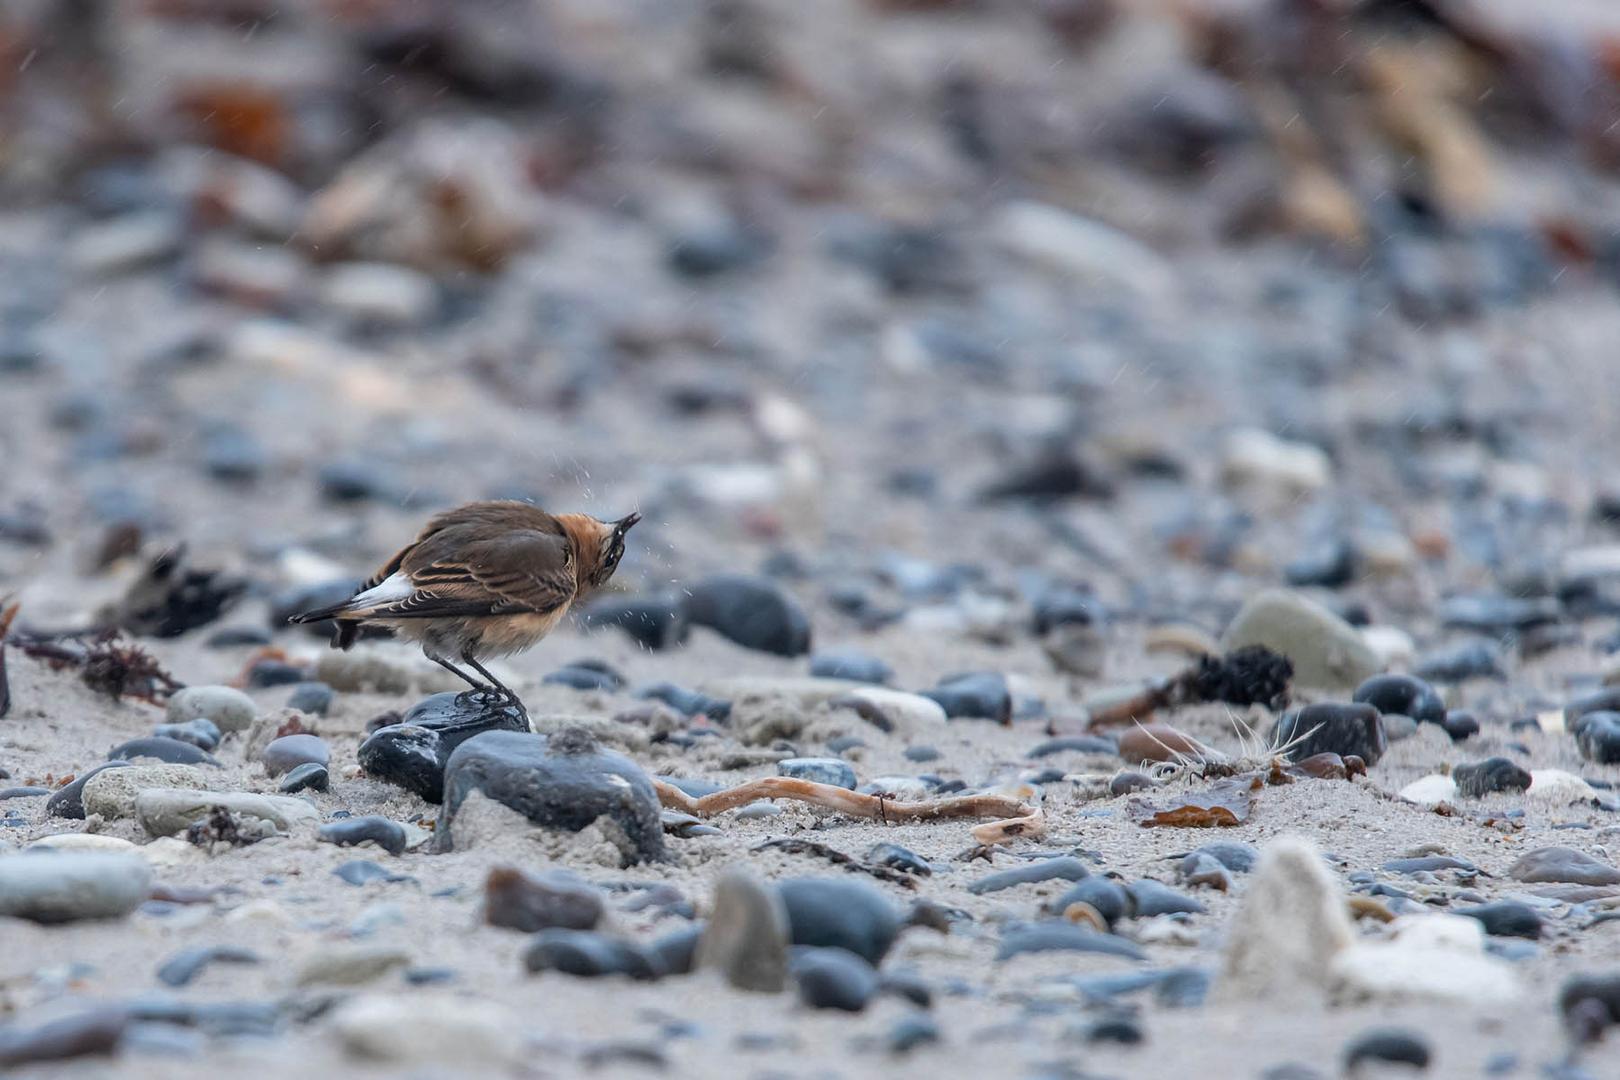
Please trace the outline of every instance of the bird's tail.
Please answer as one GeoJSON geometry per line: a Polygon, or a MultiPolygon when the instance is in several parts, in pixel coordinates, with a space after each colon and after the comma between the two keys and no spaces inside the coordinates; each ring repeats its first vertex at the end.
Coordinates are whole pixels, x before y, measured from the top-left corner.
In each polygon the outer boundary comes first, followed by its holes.
{"type": "Polygon", "coordinates": [[[287,622],[293,624],[304,624],[323,621],[338,617],[350,611],[351,602],[347,600],[341,603],[294,614],[288,617],[287,622]]]}

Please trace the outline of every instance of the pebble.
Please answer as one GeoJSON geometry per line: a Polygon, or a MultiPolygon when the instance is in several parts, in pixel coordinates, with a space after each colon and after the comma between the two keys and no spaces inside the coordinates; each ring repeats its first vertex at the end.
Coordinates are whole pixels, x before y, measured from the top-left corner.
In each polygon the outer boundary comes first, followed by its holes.
{"type": "Polygon", "coordinates": [[[884,1038],[884,1046],[892,1054],[903,1055],[920,1046],[935,1044],[944,1041],[937,1021],[925,1013],[911,1013],[897,1020],[890,1028],[884,1038]]]}
{"type": "Polygon", "coordinates": [[[435,804],[442,800],[446,767],[456,748],[475,736],[490,732],[529,732],[529,721],[520,708],[504,703],[490,703],[451,691],[430,696],[413,706],[397,724],[379,728],[361,744],[356,758],[367,775],[400,786],[435,804]]]}
{"type": "Polygon", "coordinates": [[[1556,882],[1589,885],[1607,885],[1620,884],[1620,871],[1580,851],[1568,847],[1555,846],[1535,849],[1521,856],[1508,870],[1509,877],[1522,882],[1556,882]]]}
{"type": "Polygon", "coordinates": [[[633,943],[593,932],[555,927],[539,931],[525,948],[522,960],[530,974],[553,970],[566,974],[583,977],[625,975],[637,980],[653,980],[664,974],[659,958],[633,943]]]}
{"type": "Polygon", "coordinates": [[[621,689],[625,683],[623,676],[606,665],[589,662],[579,662],[550,673],[542,679],[542,684],[567,686],[575,690],[613,692],[621,689]]]}
{"type": "Polygon", "coordinates": [[[703,579],[691,586],[686,599],[686,613],[693,624],[711,628],[733,642],[746,648],[788,657],[803,655],[810,651],[811,629],[808,616],[796,600],[776,583],[767,578],[730,574],[703,579]]]}
{"type": "Polygon", "coordinates": [[[867,850],[864,856],[867,862],[891,868],[920,877],[932,876],[933,868],[928,861],[909,849],[891,842],[879,842],[867,850]]]}
{"type": "Polygon", "coordinates": [[[1088,1043],[1110,1043],[1120,1045],[1139,1045],[1147,1040],[1139,1020],[1127,1016],[1103,1017],[1086,1026],[1082,1034],[1083,1040],[1088,1043]]]}
{"type": "Polygon", "coordinates": [[[158,969],[156,977],[167,986],[180,987],[188,985],[209,965],[215,963],[246,964],[257,964],[262,961],[257,953],[242,947],[224,945],[188,947],[169,958],[158,969]]]}
{"type": "Polygon", "coordinates": [[[209,476],[224,483],[249,485],[257,481],[268,464],[266,454],[261,444],[252,435],[233,425],[225,424],[215,427],[207,433],[201,448],[201,462],[209,476]]]}
{"type": "Polygon", "coordinates": [[[153,734],[158,737],[168,738],[191,743],[203,750],[211,752],[217,748],[222,736],[220,729],[211,720],[199,717],[183,724],[166,723],[156,727],[153,734]]]}
{"type": "Polygon", "coordinates": [[[269,777],[277,777],[303,764],[329,765],[330,751],[324,742],[316,735],[300,733],[279,737],[268,743],[259,755],[269,777]]]}
{"type": "Polygon", "coordinates": [[[873,966],[860,956],[839,948],[812,948],[797,951],[792,960],[792,970],[800,1000],[808,1007],[816,1009],[833,1009],[850,1012],[862,1011],[879,990],[879,978],[873,966]]]}
{"type": "Polygon", "coordinates": [[[1449,627],[1494,635],[1523,630],[1545,623],[1557,621],[1560,615],[1559,605],[1556,599],[1549,597],[1513,597],[1483,594],[1454,596],[1441,601],[1437,613],[1442,623],[1449,627]]]}
{"type": "Polygon", "coordinates": [[[1247,873],[1253,870],[1257,864],[1260,856],[1259,850],[1252,845],[1236,841],[1219,841],[1198,847],[1183,857],[1179,867],[1184,872],[1194,868],[1200,859],[1206,858],[1235,873],[1247,873]]]}
{"type": "Polygon", "coordinates": [[[1022,885],[1056,880],[1067,881],[1080,881],[1090,876],[1090,870],[1080,859],[1070,856],[1062,856],[1054,858],[1039,860],[986,875],[968,886],[969,892],[979,896],[1022,885]]]}
{"type": "Polygon", "coordinates": [[[554,871],[541,875],[531,874],[516,867],[503,865],[491,869],[484,883],[484,920],[488,925],[508,928],[530,933],[553,927],[584,931],[594,929],[605,916],[605,904],[601,892],[567,871],[554,871]]]}
{"type": "Polygon", "coordinates": [[[1440,724],[1454,743],[1459,743],[1480,732],[1481,728],[1479,721],[1470,713],[1462,710],[1449,710],[1440,724]]]}
{"type": "Polygon", "coordinates": [[[1176,760],[1178,755],[1189,757],[1200,757],[1204,753],[1194,738],[1166,724],[1152,723],[1134,725],[1119,735],[1118,754],[1128,764],[1140,764],[1148,762],[1167,762],[1176,760]]]}
{"type": "Polygon", "coordinates": [[[730,717],[733,707],[733,702],[678,686],[669,682],[658,682],[644,687],[635,693],[638,698],[662,701],[688,717],[705,716],[718,721],[725,721],[730,717]]]}
{"type": "Polygon", "coordinates": [[[810,674],[816,677],[841,679],[870,684],[884,684],[894,675],[891,667],[881,659],[866,653],[850,649],[820,651],[810,658],[810,674]]]}
{"type": "Polygon", "coordinates": [[[1567,1029],[1579,1042],[1594,1042],[1601,1038],[1606,1027],[1620,1025],[1620,974],[1596,974],[1584,973],[1569,977],[1560,988],[1558,1003],[1567,1029]]]}
{"type": "Polygon", "coordinates": [[[408,966],[412,959],[410,952],[399,946],[383,944],[358,944],[324,943],[319,951],[302,962],[297,969],[294,982],[301,987],[321,985],[340,986],[358,986],[373,982],[394,969],[408,966]]]}
{"type": "Polygon", "coordinates": [[[902,754],[907,760],[916,763],[926,763],[939,760],[942,755],[938,749],[932,746],[924,744],[908,746],[902,754]]]}
{"type": "Polygon", "coordinates": [[[1432,773],[1402,787],[1398,793],[1401,799],[1422,806],[1432,807],[1455,802],[1458,795],[1458,785],[1452,777],[1432,773]]]}
{"type": "Polygon", "coordinates": [[[1507,758],[1493,757],[1479,762],[1463,764],[1455,767],[1451,773],[1460,794],[1477,798],[1493,792],[1524,791],[1530,787],[1532,780],[1531,774],[1507,758]]]}
{"type": "Polygon", "coordinates": [[[606,815],[622,831],[626,862],[661,861],[665,854],[659,802],[646,773],[634,761],[618,753],[601,749],[592,737],[582,731],[569,730],[551,737],[508,731],[494,731],[474,736],[454,751],[445,770],[444,797],[437,829],[442,841],[453,840],[452,823],[467,795],[476,791],[546,828],[576,833],[606,815]]]}
{"type": "Polygon", "coordinates": [[[1563,710],[1563,715],[1566,726],[1572,730],[1578,721],[1591,714],[1610,712],[1620,712],[1620,685],[1603,689],[1575,699],[1568,703],[1563,710]]]}
{"type": "Polygon", "coordinates": [[[24,798],[51,795],[50,789],[36,786],[19,786],[0,789],[0,801],[18,798],[24,798]]]}
{"type": "Polygon", "coordinates": [[[370,860],[350,860],[336,868],[333,873],[348,884],[358,887],[375,882],[386,882],[393,883],[415,880],[408,876],[390,871],[370,860]]]}
{"type": "Polygon", "coordinates": [[[327,271],[321,284],[320,299],[333,312],[363,325],[392,328],[419,326],[433,318],[439,303],[436,285],[431,278],[417,271],[391,263],[369,262],[336,263],[327,271]]]}
{"type": "Polygon", "coordinates": [[[139,761],[144,759],[176,764],[197,764],[220,765],[219,761],[193,743],[159,736],[148,736],[127,741],[109,751],[109,760],[139,761]]]}
{"type": "Polygon", "coordinates": [[[114,1054],[129,1027],[131,1015],[129,1010],[114,1004],[94,1007],[30,1028],[9,1025],[0,1029],[0,1067],[9,1068],[33,1063],[63,1061],[75,1058],[114,1054]]]}
{"type": "Polygon", "coordinates": [[[858,780],[855,771],[849,763],[837,758],[788,758],[777,763],[778,775],[820,783],[853,790],[857,787],[858,780]]]}
{"type": "Polygon", "coordinates": [[[1172,914],[1201,914],[1207,910],[1202,903],[1174,890],[1160,882],[1150,879],[1142,879],[1127,887],[1135,917],[1148,917],[1172,914]]]}
{"type": "Polygon", "coordinates": [[[1474,918],[1482,924],[1489,935],[1538,939],[1541,935],[1543,923],[1540,914],[1528,904],[1510,900],[1500,900],[1475,906],[1454,909],[1454,914],[1474,918]]]}
{"type": "Polygon", "coordinates": [[[335,691],[329,684],[317,681],[306,681],[296,685],[286,701],[286,706],[312,716],[326,716],[335,698],[335,691]]]}
{"type": "Polygon", "coordinates": [[[1112,756],[1120,753],[1119,744],[1106,736],[1096,735],[1073,735],[1057,737],[1043,741],[1027,752],[1026,756],[1032,758],[1040,758],[1060,753],[1072,753],[1095,754],[1112,756]]]}
{"type": "Polygon", "coordinates": [[[978,672],[954,676],[943,681],[933,689],[920,692],[923,696],[936,702],[950,718],[977,718],[993,720],[1004,725],[1010,724],[1012,713],[1012,697],[1004,676],[996,672],[978,672]]]}
{"type": "Polygon", "coordinates": [[[1110,796],[1119,796],[1153,788],[1157,785],[1152,778],[1140,772],[1132,770],[1123,770],[1110,778],[1108,789],[1110,796]]]}
{"type": "Polygon", "coordinates": [[[1227,653],[1247,645],[1262,645],[1289,658],[1293,665],[1297,685],[1322,689],[1351,688],[1378,674],[1379,660],[1354,627],[1316,602],[1292,591],[1272,589],[1257,594],[1244,605],[1222,636],[1221,645],[1227,653]]]}
{"type": "Polygon", "coordinates": [[[135,765],[129,768],[95,774],[85,785],[81,794],[82,815],[95,814],[109,821],[134,817],[135,800],[141,791],[151,788],[176,788],[203,790],[208,788],[207,776],[193,765],[135,765]]]}
{"type": "Polygon", "coordinates": [[[1270,736],[1273,745],[1282,745],[1301,740],[1289,750],[1289,756],[1296,761],[1322,753],[1337,753],[1342,759],[1353,755],[1361,758],[1370,768],[1381,759],[1388,745],[1381,717],[1372,705],[1320,702],[1286,713],[1277,723],[1270,736]]]}
{"type": "Polygon", "coordinates": [[[1446,713],[1444,701],[1430,684],[1411,675],[1397,674],[1376,675],[1362,682],[1352,694],[1352,702],[1370,704],[1382,714],[1396,714],[1409,717],[1419,722],[1441,723],[1446,713]]]}
{"type": "Polygon", "coordinates": [[[130,763],[121,761],[110,761],[98,765],[61,788],[46,802],[45,812],[47,816],[78,820],[85,818],[85,810],[82,799],[83,789],[92,777],[111,769],[135,767],[130,763]]]}
{"type": "Polygon", "coordinates": [[[65,250],[66,260],[80,272],[98,275],[115,275],[166,259],[178,251],[182,240],[180,223],[174,214],[165,210],[140,210],[80,228],[72,237],[65,250]]]}
{"type": "Polygon", "coordinates": [[[46,924],[65,923],[79,920],[117,918],[129,914],[150,897],[153,876],[146,860],[135,854],[92,852],[41,852],[0,856],[0,915],[18,917],[46,924]]]}
{"type": "Polygon", "coordinates": [[[312,762],[308,762],[290,769],[283,777],[278,789],[282,794],[294,794],[306,790],[324,792],[329,791],[330,779],[326,766],[312,762]]]}
{"type": "Polygon", "coordinates": [[[280,831],[293,832],[308,828],[311,832],[319,823],[320,815],[309,803],[297,798],[241,792],[198,791],[175,788],[149,788],[138,793],[134,805],[134,815],[148,834],[157,837],[174,835],[185,831],[194,821],[207,817],[213,807],[220,807],[234,816],[265,821],[280,831]]]}
{"type": "Polygon", "coordinates": [[[1095,953],[1142,961],[1147,959],[1147,954],[1137,945],[1123,938],[1083,927],[1063,919],[1054,919],[1016,926],[1003,934],[995,957],[999,962],[1027,953],[1057,951],[1071,951],[1095,953]]]}
{"type": "Polygon", "coordinates": [[[936,701],[924,695],[877,687],[860,687],[834,697],[830,702],[833,707],[854,709],[862,718],[880,730],[910,735],[936,728],[947,720],[944,708],[936,701]]]}
{"type": "Polygon", "coordinates": [[[1575,720],[1570,729],[1575,736],[1579,752],[1583,759],[1599,764],[1620,764],[1620,712],[1600,710],[1586,713],[1575,720]]]}
{"type": "Polygon", "coordinates": [[[623,597],[609,594],[592,599],[581,614],[581,621],[587,628],[616,627],[621,629],[636,643],[655,651],[677,647],[688,639],[691,624],[685,604],[677,597],[657,596],[623,597]]]}
{"type": "Polygon", "coordinates": [[[239,690],[224,686],[197,686],[183,688],[171,696],[167,703],[167,717],[170,723],[183,724],[200,717],[214,723],[221,732],[230,733],[244,731],[251,726],[259,711],[252,698],[239,690]]]}
{"type": "Polygon", "coordinates": [[[798,946],[847,949],[875,966],[880,963],[900,931],[900,920],[892,904],[882,892],[865,882],[830,878],[798,878],[780,882],[778,891],[787,913],[791,944],[798,946]]]}
{"type": "Polygon", "coordinates": [[[746,990],[774,993],[784,988],[786,981],[790,932],[788,911],[780,894],[741,869],[732,868],[716,878],[711,914],[697,942],[695,962],[699,967],[717,969],[731,986],[746,990]]]}
{"type": "Polygon", "coordinates": [[[1346,1071],[1352,1073],[1365,1063],[1372,1062],[1400,1064],[1425,1069],[1430,1065],[1432,1054],[1428,1041],[1422,1034],[1411,1030],[1391,1028],[1380,1028],[1367,1031],[1352,1038],[1346,1046],[1343,1056],[1346,1071]]]}
{"type": "Polygon", "coordinates": [[[437,1063],[460,1071],[479,1071],[480,1067],[514,1063],[520,1060],[523,1041],[519,1024],[498,1005],[441,994],[432,997],[370,994],[341,1001],[331,1017],[331,1029],[342,1047],[351,1056],[368,1061],[397,1063],[400,1068],[416,1074],[426,1066],[437,1063]]]}
{"type": "Polygon", "coordinates": [[[1461,682],[1471,678],[1499,678],[1503,675],[1497,650],[1487,642],[1469,641],[1425,653],[1419,657],[1414,667],[1415,675],[1423,679],[1444,682],[1461,682]]]}
{"type": "Polygon", "coordinates": [[[1089,905],[1104,919],[1110,929],[1121,919],[1134,915],[1134,905],[1131,894],[1121,885],[1109,878],[1101,876],[1089,876],[1076,883],[1047,905],[1047,910],[1054,915],[1063,915],[1073,905],[1079,903],[1089,905]]]}
{"type": "Polygon", "coordinates": [[[341,819],[322,826],[318,831],[318,840],[340,846],[351,846],[370,841],[396,857],[404,852],[408,844],[408,835],[404,826],[385,817],[373,815],[341,819]]]}

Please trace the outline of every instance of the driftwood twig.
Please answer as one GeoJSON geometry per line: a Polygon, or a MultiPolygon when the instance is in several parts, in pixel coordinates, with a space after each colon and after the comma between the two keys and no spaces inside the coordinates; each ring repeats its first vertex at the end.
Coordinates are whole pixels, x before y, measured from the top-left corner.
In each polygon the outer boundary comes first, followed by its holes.
{"type": "Polygon", "coordinates": [[[951,818],[1024,818],[1031,815],[1031,808],[1018,800],[1001,795],[979,794],[916,802],[901,802],[825,784],[789,777],[764,777],[695,799],[670,783],[654,779],[653,784],[664,807],[706,817],[764,799],[790,799],[842,812],[854,816],[890,821],[921,821],[951,818]]]}

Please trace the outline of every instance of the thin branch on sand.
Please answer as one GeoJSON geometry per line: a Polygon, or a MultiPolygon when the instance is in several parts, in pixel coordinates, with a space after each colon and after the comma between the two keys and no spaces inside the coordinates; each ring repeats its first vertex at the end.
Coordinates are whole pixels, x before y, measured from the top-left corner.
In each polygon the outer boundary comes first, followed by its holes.
{"type": "Polygon", "coordinates": [[[836,786],[788,777],[764,777],[695,799],[670,783],[654,779],[653,783],[662,804],[668,808],[707,817],[763,799],[790,799],[856,816],[886,821],[920,821],[950,818],[988,818],[1027,819],[1033,816],[1030,807],[1019,800],[1000,795],[980,794],[917,802],[903,802],[860,793],[836,786]]]}

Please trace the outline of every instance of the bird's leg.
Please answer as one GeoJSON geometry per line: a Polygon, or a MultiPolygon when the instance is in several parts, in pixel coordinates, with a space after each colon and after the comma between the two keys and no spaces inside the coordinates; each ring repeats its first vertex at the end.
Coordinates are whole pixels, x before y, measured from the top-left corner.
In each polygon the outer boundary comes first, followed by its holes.
{"type": "Polygon", "coordinates": [[[496,693],[511,703],[521,706],[521,702],[517,695],[489,671],[474,657],[464,653],[462,657],[463,661],[472,667],[487,680],[496,693]]]}
{"type": "Polygon", "coordinates": [[[427,657],[470,685],[472,692],[483,693],[493,692],[494,688],[478,681],[442,657],[429,653],[427,657]]]}

